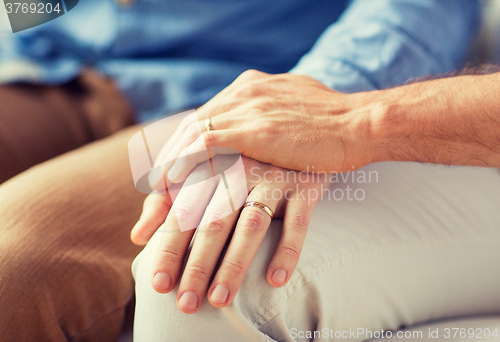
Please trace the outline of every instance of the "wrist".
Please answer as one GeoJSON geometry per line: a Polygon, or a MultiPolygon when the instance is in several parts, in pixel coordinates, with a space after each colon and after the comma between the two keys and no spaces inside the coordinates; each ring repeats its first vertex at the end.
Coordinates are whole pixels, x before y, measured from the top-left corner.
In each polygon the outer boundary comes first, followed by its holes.
{"type": "Polygon", "coordinates": [[[366,165],[376,162],[389,161],[391,160],[389,147],[393,144],[396,138],[394,131],[395,130],[393,117],[399,116],[395,113],[399,112],[398,105],[391,88],[390,90],[379,90],[361,93],[351,94],[354,98],[354,115],[361,118],[364,135],[362,135],[361,143],[357,148],[362,152],[366,165]]]}
{"type": "Polygon", "coordinates": [[[395,154],[395,146],[401,146],[399,140],[405,135],[404,131],[408,131],[407,125],[409,124],[408,114],[400,100],[402,95],[398,93],[398,88],[379,91],[374,101],[374,108],[371,112],[370,118],[371,130],[372,162],[377,162],[394,161],[398,159],[395,154]]]}

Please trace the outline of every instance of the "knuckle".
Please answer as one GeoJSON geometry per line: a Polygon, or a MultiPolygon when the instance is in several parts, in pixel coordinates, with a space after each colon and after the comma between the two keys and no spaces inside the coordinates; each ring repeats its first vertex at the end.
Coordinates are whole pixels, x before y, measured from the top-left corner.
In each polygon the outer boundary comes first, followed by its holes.
{"type": "Polygon", "coordinates": [[[245,270],[243,263],[240,261],[230,259],[224,261],[224,267],[228,273],[232,275],[233,276],[240,276],[244,274],[245,270]]]}
{"type": "Polygon", "coordinates": [[[288,243],[281,246],[281,251],[286,258],[290,260],[295,262],[298,261],[298,260],[300,256],[301,248],[296,245],[288,243]]]}
{"type": "Polygon", "coordinates": [[[263,73],[257,70],[253,69],[249,69],[245,71],[241,74],[241,76],[242,78],[247,79],[254,79],[262,75],[263,73]]]}
{"type": "Polygon", "coordinates": [[[254,235],[260,235],[265,229],[265,219],[264,215],[268,215],[258,210],[247,210],[247,213],[243,216],[241,224],[249,234],[254,235]]]}
{"type": "Polygon", "coordinates": [[[208,224],[207,231],[211,234],[215,235],[219,235],[227,230],[227,228],[225,224],[224,223],[223,219],[226,215],[221,214],[223,213],[212,213],[209,217],[207,222],[208,224]]]}
{"type": "Polygon", "coordinates": [[[213,132],[206,131],[202,134],[202,138],[204,143],[207,147],[213,146],[211,145],[215,143],[215,138],[213,132]]]}
{"type": "Polygon", "coordinates": [[[294,231],[301,234],[308,230],[309,220],[307,216],[303,214],[295,214],[291,219],[290,226],[294,231]]]}
{"type": "Polygon", "coordinates": [[[180,253],[174,250],[167,248],[160,248],[158,256],[161,260],[168,263],[169,264],[180,264],[183,260],[183,255],[180,253]]]}
{"type": "Polygon", "coordinates": [[[211,273],[208,271],[206,267],[198,265],[188,265],[183,273],[189,278],[203,281],[208,279],[211,277],[211,273]]]}
{"type": "Polygon", "coordinates": [[[229,216],[224,212],[219,210],[215,210],[210,213],[208,217],[209,217],[209,222],[214,223],[223,223],[222,221],[225,217],[229,216]]]}
{"type": "Polygon", "coordinates": [[[194,204],[188,201],[181,201],[177,200],[174,204],[173,208],[175,212],[176,218],[179,221],[187,221],[191,220],[194,215],[195,211],[195,207],[194,204]]]}

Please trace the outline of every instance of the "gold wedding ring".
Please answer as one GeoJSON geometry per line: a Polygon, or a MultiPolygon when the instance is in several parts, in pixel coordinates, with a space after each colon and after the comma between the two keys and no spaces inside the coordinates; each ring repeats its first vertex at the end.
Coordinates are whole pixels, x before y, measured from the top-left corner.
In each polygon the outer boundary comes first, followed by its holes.
{"type": "Polygon", "coordinates": [[[262,203],[254,201],[249,201],[244,204],[242,208],[243,209],[246,207],[256,207],[264,211],[269,215],[272,220],[274,215],[274,214],[272,210],[266,205],[262,203]]]}
{"type": "Polygon", "coordinates": [[[205,125],[207,133],[208,132],[214,130],[214,129],[211,122],[211,118],[209,118],[205,120],[205,125]]]}

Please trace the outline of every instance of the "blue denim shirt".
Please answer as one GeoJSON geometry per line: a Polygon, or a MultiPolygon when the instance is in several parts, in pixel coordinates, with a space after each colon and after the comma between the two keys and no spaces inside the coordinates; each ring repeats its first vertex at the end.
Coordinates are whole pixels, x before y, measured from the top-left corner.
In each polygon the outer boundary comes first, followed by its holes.
{"type": "Polygon", "coordinates": [[[469,44],[479,24],[480,6],[477,0],[214,0],[134,0],[127,6],[111,0],[82,0],[72,11],[48,23],[19,33],[0,36],[0,82],[31,82],[47,84],[57,84],[73,79],[84,66],[92,66],[114,78],[136,108],[138,121],[143,121],[204,103],[230,83],[244,70],[252,68],[271,73],[291,72],[308,75],[339,91],[353,92],[393,86],[417,76],[442,73],[455,69],[462,63],[469,44]]]}

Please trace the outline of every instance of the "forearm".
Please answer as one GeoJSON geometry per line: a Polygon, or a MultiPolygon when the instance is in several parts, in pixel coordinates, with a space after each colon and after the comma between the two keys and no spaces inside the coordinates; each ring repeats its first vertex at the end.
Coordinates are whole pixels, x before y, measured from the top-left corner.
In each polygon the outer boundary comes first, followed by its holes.
{"type": "Polygon", "coordinates": [[[376,147],[374,149],[373,161],[410,161],[454,165],[470,165],[492,167],[500,167],[500,73],[489,75],[463,76],[416,83],[388,90],[377,92],[377,100],[383,109],[373,115],[372,128],[372,141],[376,147]]]}

